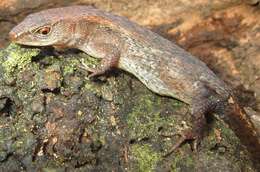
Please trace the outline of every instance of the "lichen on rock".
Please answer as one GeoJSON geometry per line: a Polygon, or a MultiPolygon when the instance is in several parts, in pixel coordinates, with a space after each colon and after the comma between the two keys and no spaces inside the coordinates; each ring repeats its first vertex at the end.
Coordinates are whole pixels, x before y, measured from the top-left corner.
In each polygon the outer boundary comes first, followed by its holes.
{"type": "Polygon", "coordinates": [[[39,54],[40,50],[41,49],[34,48],[29,50],[20,46],[19,46],[16,44],[10,44],[5,50],[4,52],[1,52],[6,55],[5,58],[1,58],[2,65],[7,75],[12,75],[14,71],[15,72],[16,68],[18,70],[23,70],[31,61],[32,57],[33,57],[39,54]]]}

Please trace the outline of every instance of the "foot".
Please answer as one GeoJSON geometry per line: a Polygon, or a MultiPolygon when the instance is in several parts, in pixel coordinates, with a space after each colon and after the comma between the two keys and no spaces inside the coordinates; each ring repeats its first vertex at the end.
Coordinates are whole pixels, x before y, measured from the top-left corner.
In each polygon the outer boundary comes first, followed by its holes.
{"type": "Polygon", "coordinates": [[[165,157],[169,155],[175,151],[183,144],[186,142],[192,141],[192,149],[193,151],[197,151],[198,150],[198,146],[200,143],[202,138],[202,134],[201,132],[197,132],[196,130],[195,130],[190,129],[186,130],[180,133],[171,135],[162,135],[165,137],[172,137],[178,135],[180,136],[179,140],[175,143],[169,151],[167,151],[167,153],[163,156],[165,157]]]}
{"type": "Polygon", "coordinates": [[[82,61],[80,66],[79,64],[79,68],[87,72],[88,72],[88,78],[93,78],[97,77],[106,73],[108,69],[102,69],[98,67],[94,68],[91,68],[83,62],[82,61]]]}
{"type": "Polygon", "coordinates": [[[89,78],[94,78],[99,76],[105,74],[107,70],[98,69],[94,68],[89,68],[91,69],[87,69],[91,74],[88,75],[89,78]]]}

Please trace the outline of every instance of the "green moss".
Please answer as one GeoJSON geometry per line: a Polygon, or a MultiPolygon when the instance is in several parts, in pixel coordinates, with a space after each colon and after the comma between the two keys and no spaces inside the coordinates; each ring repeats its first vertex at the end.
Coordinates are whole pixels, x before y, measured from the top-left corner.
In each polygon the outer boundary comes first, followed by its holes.
{"type": "Polygon", "coordinates": [[[102,93],[101,92],[101,86],[100,85],[90,81],[91,80],[86,80],[85,82],[84,89],[88,90],[88,91],[92,92],[99,97],[101,97],[102,93]]]}
{"type": "MultiPolygon", "coordinates": [[[[85,69],[87,77],[87,72],[89,68],[96,68],[100,61],[100,59],[97,59],[88,55],[85,53],[81,53],[77,55],[77,59],[70,61],[72,62],[67,62],[71,64],[67,64],[64,68],[64,74],[70,74],[72,73],[79,68],[80,65],[83,70],[85,69]],[[81,60],[76,60],[79,59],[81,60]]],[[[85,83],[84,87],[85,89],[90,91],[94,93],[98,96],[100,96],[102,95],[101,90],[101,85],[97,83],[90,81],[86,76],[85,78],[85,83]]]]}
{"type": "MultiPolygon", "coordinates": [[[[69,54],[66,56],[71,57],[65,60],[63,64],[63,71],[64,75],[68,75],[73,73],[81,67],[83,70],[85,67],[86,73],[88,68],[92,68],[97,66],[99,62],[99,60],[86,54],[87,53],[81,53],[76,55],[74,54],[69,54]]],[[[63,58],[65,58],[61,56],[61,60],[63,58]]]]}
{"type": "Polygon", "coordinates": [[[6,54],[8,54],[7,58],[2,64],[7,74],[8,75],[12,75],[13,71],[14,73],[16,69],[21,70],[25,68],[27,64],[31,63],[31,58],[39,54],[40,50],[35,48],[34,49],[28,48],[23,48],[16,44],[10,44],[6,49],[6,54]]]}
{"type": "Polygon", "coordinates": [[[172,163],[171,166],[171,172],[177,172],[186,171],[190,171],[190,169],[194,169],[195,171],[195,163],[193,157],[194,156],[189,155],[185,157],[182,155],[178,155],[176,154],[175,158],[174,158],[172,163]]]}
{"type": "Polygon", "coordinates": [[[161,122],[159,116],[160,112],[158,110],[154,109],[156,103],[157,105],[158,103],[159,102],[154,102],[151,100],[151,96],[148,95],[148,96],[141,97],[138,102],[137,106],[134,107],[132,111],[129,115],[128,120],[128,125],[130,129],[130,137],[135,138],[142,138],[151,136],[159,125],[157,124],[161,122]]]}
{"type": "Polygon", "coordinates": [[[64,66],[63,71],[64,75],[69,75],[74,73],[74,71],[76,71],[78,67],[79,62],[78,59],[70,59],[68,62],[67,60],[65,65],[64,63],[64,66]]]}
{"type": "Polygon", "coordinates": [[[43,168],[43,172],[57,172],[57,170],[53,168],[43,168]]]}
{"type": "Polygon", "coordinates": [[[239,146],[240,142],[238,138],[235,134],[224,122],[220,120],[216,120],[212,125],[211,128],[213,129],[211,129],[207,138],[208,139],[203,139],[203,145],[207,145],[206,148],[207,146],[206,150],[209,150],[208,154],[212,154],[212,151],[210,151],[210,148],[214,147],[219,141],[217,136],[216,135],[215,131],[221,132],[220,133],[220,138],[221,136],[220,144],[223,145],[228,145],[232,147],[234,146],[235,147],[239,146]]]}
{"type": "Polygon", "coordinates": [[[147,144],[143,145],[133,145],[131,149],[132,152],[134,156],[137,161],[138,165],[138,168],[140,172],[149,172],[154,171],[155,168],[157,163],[161,158],[161,155],[152,150],[151,146],[147,144]]]}
{"type": "Polygon", "coordinates": [[[98,63],[99,65],[100,59],[95,58],[88,55],[84,53],[78,55],[81,57],[81,61],[82,65],[83,65],[87,68],[93,68],[97,67],[98,63]]]}
{"type": "Polygon", "coordinates": [[[173,118],[163,117],[161,115],[161,108],[162,106],[161,99],[151,94],[147,94],[137,98],[136,105],[128,116],[128,118],[127,122],[130,129],[130,137],[136,139],[140,139],[148,137],[158,137],[158,128],[160,127],[169,125],[174,122],[173,118]]]}
{"type": "Polygon", "coordinates": [[[233,131],[225,125],[223,125],[225,124],[220,122],[222,121],[217,121],[216,124],[216,128],[219,128],[221,133],[221,135],[224,139],[225,140],[226,140],[231,143],[237,143],[237,144],[239,143],[239,139],[238,139],[233,131]]]}

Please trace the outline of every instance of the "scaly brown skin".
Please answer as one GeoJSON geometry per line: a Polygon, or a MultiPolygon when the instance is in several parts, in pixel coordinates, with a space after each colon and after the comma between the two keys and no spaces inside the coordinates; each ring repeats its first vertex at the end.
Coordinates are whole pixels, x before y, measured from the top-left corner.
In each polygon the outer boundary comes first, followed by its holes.
{"type": "Polygon", "coordinates": [[[242,108],[240,108],[228,86],[222,81],[202,62],[190,54],[173,43],[155,33],[136,24],[123,17],[117,16],[94,8],[89,6],[73,6],[61,8],[51,9],[32,14],[30,15],[10,32],[11,41],[21,44],[33,46],[49,46],[69,48],[77,48],[94,57],[102,59],[100,67],[91,70],[91,77],[101,75],[113,68],[118,67],[134,75],[152,91],[161,95],[176,98],[190,105],[194,121],[192,129],[183,132],[180,141],[174,145],[173,150],[180,146],[185,140],[194,140],[198,141],[201,139],[203,130],[206,123],[205,114],[212,113],[218,113],[229,125],[252,154],[255,160],[260,160],[260,140],[259,142],[257,131],[247,115],[242,108]]]}

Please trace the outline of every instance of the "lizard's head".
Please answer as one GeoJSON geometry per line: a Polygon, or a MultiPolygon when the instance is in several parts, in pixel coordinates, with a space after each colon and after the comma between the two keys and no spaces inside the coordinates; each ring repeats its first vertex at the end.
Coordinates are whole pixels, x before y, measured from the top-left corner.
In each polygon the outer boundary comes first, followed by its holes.
{"type": "Polygon", "coordinates": [[[16,26],[10,31],[9,36],[11,41],[19,44],[33,46],[43,46],[56,45],[58,46],[62,44],[60,43],[66,43],[70,37],[70,34],[72,34],[73,24],[69,19],[69,21],[63,18],[58,14],[53,14],[52,15],[51,10],[49,14],[48,11],[43,11],[41,12],[32,14],[26,17],[21,23],[16,26]]]}

